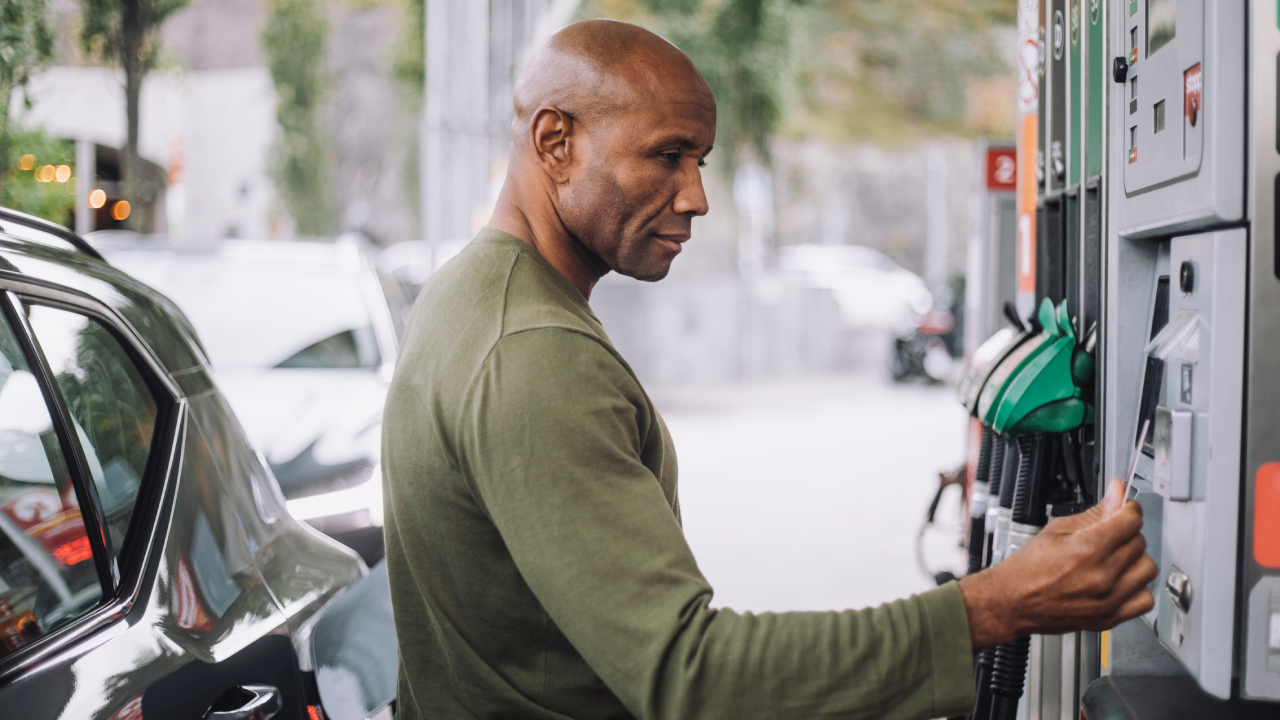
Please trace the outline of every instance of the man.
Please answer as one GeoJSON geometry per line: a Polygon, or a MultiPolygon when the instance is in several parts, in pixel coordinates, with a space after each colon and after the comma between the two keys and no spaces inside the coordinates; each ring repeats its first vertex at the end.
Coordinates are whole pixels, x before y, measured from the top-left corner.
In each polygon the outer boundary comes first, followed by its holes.
{"type": "Polygon", "coordinates": [[[1139,509],[1112,501],[1081,516],[1057,521],[998,567],[918,596],[862,611],[750,615],[709,608],[712,594],[681,534],[674,447],[660,416],[587,304],[595,282],[610,270],[642,280],[661,280],[690,234],[691,220],[708,212],[699,170],[715,139],[715,98],[687,56],[654,34],[623,23],[591,20],[562,29],[534,56],[515,89],[512,155],[508,175],[489,227],[434,277],[415,306],[386,408],[383,457],[386,488],[386,545],[400,653],[398,712],[400,718],[686,718],[933,717],[966,713],[974,704],[972,653],[1026,634],[1106,627],[1149,610],[1155,565],[1144,553],[1139,509]]]}

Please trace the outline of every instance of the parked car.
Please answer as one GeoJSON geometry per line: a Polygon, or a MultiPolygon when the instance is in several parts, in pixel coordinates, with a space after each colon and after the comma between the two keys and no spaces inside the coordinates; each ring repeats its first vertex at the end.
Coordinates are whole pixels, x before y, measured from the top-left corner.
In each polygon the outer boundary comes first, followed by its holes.
{"type": "Polygon", "coordinates": [[[291,517],[269,465],[251,447],[231,409],[212,379],[205,349],[181,311],[164,296],[108,264],[82,239],[58,226],[0,209],[0,707],[5,717],[128,720],[167,718],[334,720],[391,717],[397,656],[384,563],[371,572],[355,552],[291,517]]]}
{"type": "Polygon", "coordinates": [[[878,250],[864,246],[800,244],[778,248],[778,268],[781,272],[798,275],[811,286],[830,289],[833,293],[843,320],[849,327],[893,329],[910,313],[923,314],[932,308],[934,301],[922,278],[903,268],[878,250]]]}
{"type": "Polygon", "coordinates": [[[227,240],[205,245],[181,245],[134,235],[114,233],[89,237],[92,244],[113,264],[170,297],[192,322],[206,346],[217,386],[227,397],[255,447],[264,454],[278,480],[293,515],[359,551],[371,565],[382,557],[382,501],[379,463],[382,410],[397,351],[400,321],[405,318],[395,281],[375,269],[371,244],[354,234],[331,242],[227,240]]]}

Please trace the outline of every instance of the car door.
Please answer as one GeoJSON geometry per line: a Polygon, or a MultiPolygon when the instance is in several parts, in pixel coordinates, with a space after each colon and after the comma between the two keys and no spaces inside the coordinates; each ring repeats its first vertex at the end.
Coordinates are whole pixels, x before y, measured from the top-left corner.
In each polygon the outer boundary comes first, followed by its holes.
{"type": "Polygon", "coordinates": [[[187,372],[180,384],[159,365],[144,343],[106,306],[78,295],[0,278],[0,599],[0,705],[6,716],[33,718],[214,718],[210,713],[263,710],[259,717],[306,718],[306,692],[281,610],[258,569],[256,555],[273,540],[272,528],[247,513],[270,514],[271,499],[255,504],[261,493],[237,462],[234,432],[216,410],[222,402],[205,374],[187,372]]]}

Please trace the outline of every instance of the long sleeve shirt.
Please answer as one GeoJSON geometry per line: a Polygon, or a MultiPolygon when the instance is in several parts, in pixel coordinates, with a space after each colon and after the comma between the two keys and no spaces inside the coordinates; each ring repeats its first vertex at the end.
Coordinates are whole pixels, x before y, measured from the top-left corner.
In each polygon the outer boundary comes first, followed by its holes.
{"type": "Polygon", "coordinates": [[[400,654],[398,713],[400,718],[925,718],[966,713],[974,702],[972,653],[964,604],[956,584],[871,609],[824,612],[750,614],[711,607],[713,594],[683,536],[677,491],[677,462],[672,440],[654,405],[579,291],[528,243],[487,228],[432,279],[415,305],[385,410],[383,445],[386,550],[400,654]]]}

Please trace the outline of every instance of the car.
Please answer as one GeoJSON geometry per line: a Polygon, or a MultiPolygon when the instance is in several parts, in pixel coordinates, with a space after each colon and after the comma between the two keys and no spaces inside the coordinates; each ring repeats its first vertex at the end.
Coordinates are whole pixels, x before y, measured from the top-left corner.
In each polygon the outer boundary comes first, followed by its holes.
{"type": "Polygon", "coordinates": [[[227,397],[255,447],[264,454],[280,484],[292,514],[359,551],[370,565],[382,558],[382,501],[379,463],[382,410],[396,356],[400,329],[406,314],[398,283],[376,268],[372,243],[352,233],[331,241],[224,240],[208,244],[184,244],[116,232],[86,238],[113,264],[170,297],[192,322],[208,350],[216,384],[227,397]]]}
{"type": "Polygon", "coordinates": [[[212,376],[205,347],[182,312],[168,298],[109,264],[81,238],[57,225],[0,208],[0,707],[5,717],[125,720],[168,718],[330,720],[389,718],[393,712],[397,661],[385,562],[370,570],[357,553],[292,517],[269,464],[253,448],[212,376]]]}
{"type": "Polygon", "coordinates": [[[902,323],[904,318],[929,312],[935,302],[932,295],[920,276],[903,268],[882,252],[866,246],[798,244],[778,248],[778,270],[784,274],[797,277],[810,286],[831,290],[846,325],[853,328],[869,328],[892,329],[902,323]]]}

